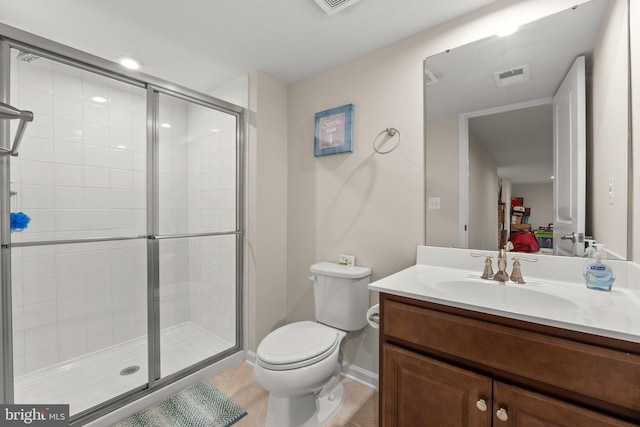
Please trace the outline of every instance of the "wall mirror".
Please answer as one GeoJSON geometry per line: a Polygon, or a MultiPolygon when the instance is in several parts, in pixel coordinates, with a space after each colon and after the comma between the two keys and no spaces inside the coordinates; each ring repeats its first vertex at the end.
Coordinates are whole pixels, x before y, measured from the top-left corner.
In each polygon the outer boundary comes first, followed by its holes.
{"type": "Polygon", "coordinates": [[[607,0],[593,0],[522,26],[510,35],[496,35],[428,57],[424,61],[425,82],[426,158],[426,245],[496,250],[518,232],[529,230],[535,232],[541,253],[581,256],[584,250],[583,236],[605,244],[614,256],[627,259],[627,167],[629,134],[628,31],[628,2],[607,0]]]}

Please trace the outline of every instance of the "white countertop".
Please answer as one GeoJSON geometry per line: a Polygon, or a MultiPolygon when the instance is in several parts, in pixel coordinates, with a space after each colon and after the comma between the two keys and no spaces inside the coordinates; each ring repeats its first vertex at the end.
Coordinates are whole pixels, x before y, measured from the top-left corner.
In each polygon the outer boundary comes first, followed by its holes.
{"type": "MultiPolygon", "coordinates": [[[[469,262],[469,250],[426,247],[420,246],[418,250],[418,261],[416,265],[369,284],[371,290],[520,320],[634,342],[640,343],[640,294],[627,283],[630,277],[624,262],[615,263],[616,281],[611,292],[588,289],[581,280],[581,269],[586,260],[558,257],[541,256],[538,263],[522,265],[523,274],[527,283],[522,285],[480,279],[483,267],[484,258],[473,258],[469,262]],[[473,270],[469,270],[469,265],[478,266],[473,270]],[[459,264],[460,268],[453,268],[452,264],[459,264]],[[553,273],[559,267],[558,274],[553,273]],[[575,277],[575,281],[566,281],[575,277]]],[[[508,253],[508,272],[511,273],[511,257],[516,254],[508,253]]]]}

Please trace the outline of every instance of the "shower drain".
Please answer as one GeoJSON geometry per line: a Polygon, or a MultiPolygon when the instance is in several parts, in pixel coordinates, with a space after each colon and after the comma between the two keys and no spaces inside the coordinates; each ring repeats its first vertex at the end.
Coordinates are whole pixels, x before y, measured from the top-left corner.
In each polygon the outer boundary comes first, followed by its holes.
{"type": "Polygon", "coordinates": [[[139,371],[140,367],[136,365],[132,365],[134,366],[129,366],[120,371],[120,375],[124,376],[133,374],[139,371]]]}

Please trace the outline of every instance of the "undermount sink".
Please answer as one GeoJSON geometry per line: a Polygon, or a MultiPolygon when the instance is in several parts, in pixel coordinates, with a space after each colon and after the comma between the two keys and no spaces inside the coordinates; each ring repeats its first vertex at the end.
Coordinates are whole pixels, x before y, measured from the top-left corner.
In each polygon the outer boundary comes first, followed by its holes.
{"type": "Polygon", "coordinates": [[[567,299],[544,292],[533,289],[521,287],[523,285],[506,285],[496,281],[487,281],[475,279],[468,279],[466,280],[447,280],[436,282],[431,285],[434,289],[449,294],[453,294],[473,302],[481,303],[489,302],[502,305],[516,309],[523,307],[530,308],[533,306],[542,306],[551,310],[574,309],[578,307],[575,303],[567,299]]]}

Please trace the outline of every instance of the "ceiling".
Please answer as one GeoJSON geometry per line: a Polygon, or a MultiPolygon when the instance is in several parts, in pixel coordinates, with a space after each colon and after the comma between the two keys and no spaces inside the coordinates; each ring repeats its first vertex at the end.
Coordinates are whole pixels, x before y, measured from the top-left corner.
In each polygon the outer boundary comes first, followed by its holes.
{"type": "Polygon", "coordinates": [[[469,123],[469,133],[480,143],[484,150],[492,159],[497,169],[499,176],[505,179],[509,179],[512,184],[530,184],[553,183],[550,178],[553,174],[553,113],[551,103],[470,118],[469,123]]]}
{"type": "Polygon", "coordinates": [[[207,93],[239,76],[258,70],[265,72],[285,84],[294,83],[494,2],[497,0],[362,0],[329,17],[313,0],[107,0],[0,0],[0,22],[115,62],[120,56],[132,56],[142,62],[142,72],[207,93]]]}

